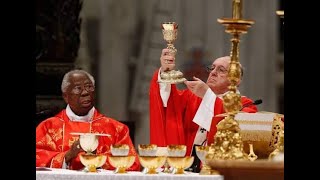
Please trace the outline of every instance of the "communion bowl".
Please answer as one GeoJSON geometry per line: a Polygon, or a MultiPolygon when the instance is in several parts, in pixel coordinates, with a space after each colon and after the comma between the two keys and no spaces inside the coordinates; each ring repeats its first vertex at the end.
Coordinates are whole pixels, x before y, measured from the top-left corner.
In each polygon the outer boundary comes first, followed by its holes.
{"type": "Polygon", "coordinates": [[[141,165],[145,168],[147,168],[146,174],[157,174],[156,169],[163,166],[165,164],[166,160],[166,156],[139,156],[139,160],[141,165]]]}
{"type": "Polygon", "coordinates": [[[111,145],[111,152],[112,156],[127,156],[129,153],[129,145],[125,144],[119,144],[115,145],[111,145]]]}
{"type": "Polygon", "coordinates": [[[107,160],[107,156],[105,155],[88,154],[81,154],[80,156],[80,160],[81,162],[86,168],[89,172],[96,172],[96,168],[100,167],[105,164],[106,160],[107,160]]]}
{"type": "Polygon", "coordinates": [[[157,145],[153,144],[139,144],[138,147],[139,155],[142,156],[156,156],[157,151],[158,149],[157,145]]]}
{"type": "Polygon", "coordinates": [[[184,157],[186,153],[186,145],[169,145],[167,146],[168,156],[171,157],[184,157]]]}
{"type": "Polygon", "coordinates": [[[115,173],[127,173],[126,170],[127,169],[132,166],[135,161],[135,156],[109,156],[108,159],[109,163],[114,167],[116,168],[115,171],[115,173]]]}
{"type": "Polygon", "coordinates": [[[169,165],[170,166],[174,168],[173,173],[176,174],[184,174],[184,169],[186,169],[190,167],[191,167],[192,164],[194,160],[194,156],[188,156],[184,157],[167,157],[167,161],[169,165]]]}

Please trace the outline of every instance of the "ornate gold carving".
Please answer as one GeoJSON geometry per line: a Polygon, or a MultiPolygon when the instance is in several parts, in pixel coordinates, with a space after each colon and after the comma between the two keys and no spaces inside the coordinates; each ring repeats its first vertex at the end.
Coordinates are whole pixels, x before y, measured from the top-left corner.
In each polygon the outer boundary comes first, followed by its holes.
{"type": "Polygon", "coordinates": [[[217,132],[214,138],[214,143],[210,145],[208,155],[207,153],[206,159],[221,159],[223,160],[248,159],[248,155],[244,152],[243,147],[243,142],[240,133],[239,123],[235,119],[235,114],[237,114],[242,107],[241,100],[241,95],[236,93],[237,87],[237,83],[240,79],[241,69],[240,71],[239,56],[239,51],[240,35],[246,33],[248,28],[255,22],[247,20],[242,19],[241,15],[242,3],[240,0],[233,0],[232,7],[232,18],[218,19],[218,22],[226,26],[226,32],[231,34],[233,37],[231,38],[232,46],[230,54],[231,60],[228,72],[228,78],[232,84],[229,87],[229,92],[223,96],[223,100],[225,111],[227,112],[227,116],[217,125],[217,132]]]}

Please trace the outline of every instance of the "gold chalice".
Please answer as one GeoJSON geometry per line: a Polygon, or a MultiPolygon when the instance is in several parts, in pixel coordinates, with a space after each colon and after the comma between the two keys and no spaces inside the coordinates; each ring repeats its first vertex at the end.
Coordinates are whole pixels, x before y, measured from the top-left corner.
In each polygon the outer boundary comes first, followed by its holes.
{"type": "MultiPolygon", "coordinates": [[[[178,24],[174,22],[166,22],[162,23],[162,29],[164,40],[168,41],[167,42],[167,49],[169,49],[169,53],[173,56],[175,57],[177,50],[174,46],[173,44],[177,38],[178,30],[178,24]]],[[[160,74],[160,77],[159,82],[172,84],[181,83],[187,80],[184,78],[183,77],[183,73],[179,71],[175,70],[172,70],[168,71],[166,70],[160,74]]]]}
{"type": "Polygon", "coordinates": [[[164,165],[166,161],[166,157],[164,156],[156,156],[157,151],[158,149],[157,145],[153,144],[139,144],[138,146],[139,156],[139,160],[141,164],[145,169],[146,167],[146,174],[157,174],[156,169],[164,165]]]}
{"type": "Polygon", "coordinates": [[[126,144],[120,144],[116,145],[111,145],[111,154],[113,155],[108,157],[109,162],[112,166],[116,168],[115,173],[126,173],[126,169],[127,169],[132,166],[135,161],[135,156],[128,156],[129,152],[129,146],[126,144]]]}
{"type": "Polygon", "coordinates": [[[79,135],[79,140],[81,148],[87,153],[83,154],[80,155],[80,159],[81,163],[85,166],[85,171],[94,172],[96,172],[96,168],[100,167],[106,162],[107,156],[105,155],[99,155],[92,153],[97,149],[99,142],[99,136],[110,136],[109,134],[89,133],[72,132],[69,134],[74,135],[79,135]]]}
{"type": "Polygon", "coordinates": [[[145,169],[146,167],[146,174],[157,174],[156,169],[163,166],[166,162],[166,156],[139,156],[139,160],[141,164],[145,169]]]}
{"type": "Polygon", "coordinates": [[[194,158],[193,156],[189,157],[185,157],[186,153],[186,145],[168,145],[167,147],[168,155],[167,159],[168,165],[174,168],[173,171],[174,174],[184,174],[184,169],[189,168],[192,164],[194,160],[194,158]]]}
{"type": "Polygon", "coordinates": [[[86,154],[81,154],[80,156],[80,160],[83,165],[85,166],[85,170],[89,172],[97,172],[97,170],[95,170],[105,164],[106,160],[107,160],[107,156],[105,155],[86,154]]]}
{"type": "Polygon", "coordinates": [[[219,172],[210,168],[211,167],[206,164],[206,155],[207,155],[209,150],[209,146],[195,146],[196,150],[196,154],[202,163],[202,167],[200,173],[198,174],[203,175],[214,175],[219,174],[219,172]]]}
{"type": "Polygon", "coordinates": [[[187,156],[185,157],[167,157],[167,161],[169,165],[170,166],[174,168],[173,173],[176,174],[184,174],[184,169],[186,169],[190,167],[191,167],[192,164],[194,160],[194,157],[192,156],[187,156]]]}

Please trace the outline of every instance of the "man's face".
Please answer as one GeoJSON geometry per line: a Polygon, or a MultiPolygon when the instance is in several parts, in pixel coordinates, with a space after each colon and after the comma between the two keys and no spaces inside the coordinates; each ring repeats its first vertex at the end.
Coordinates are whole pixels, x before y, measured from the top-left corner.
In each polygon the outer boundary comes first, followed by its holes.
{"type": "Polygon", "coordinates": [[[75,73],[70,76],[70,84],[67,89],[65,93],[63,94],[64,100],[67,102],[74,113],[80,116],[86,115],[89,111],[94,105],[94,92],[95,88],[87,75],[82,73],[75,73]]]}
{"type": "Polygon", "coordinates": [[[228,57],[222,57],[217,59],[212,63],[211,67],[212,71],[210,72],[207,80],[207,84],[215,94],[222,94],[228,91],[228,86],[230,85],[230,81],[228,79],[228,70],[230,62],[230,58],[228,57]]]}

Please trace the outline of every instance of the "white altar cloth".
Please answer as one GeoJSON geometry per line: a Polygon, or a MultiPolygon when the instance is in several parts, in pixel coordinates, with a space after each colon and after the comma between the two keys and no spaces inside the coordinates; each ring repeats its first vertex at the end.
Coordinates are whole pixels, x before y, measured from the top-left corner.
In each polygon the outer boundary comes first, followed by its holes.
{"type": "Polygon", "coordinates": [[[155,174],[149,175],[151,174],[145,174],[141,172],[137,172],[131,171],[125,174],[116,174],[112,171],[106,170],[100,170],[96,173],[88,173],[81,171],[76,171],[64,169],[59,169],[49,168],[48,167],[49,171],[36,171],[36,180],[223,180],[223,176],[217,175],[200,175],[197,173],[186,172],[186,174],[179,175],[173,174],[167,174],[163,173],[155,174]]]}

